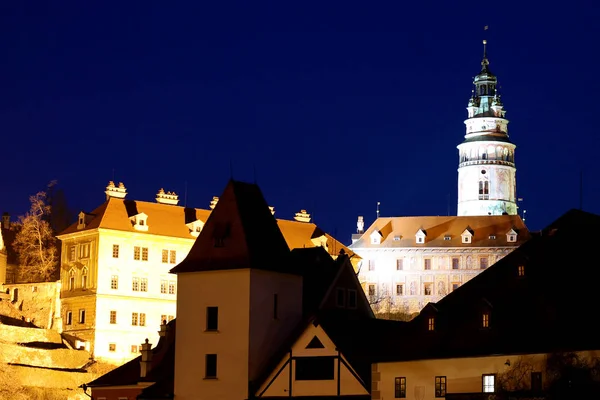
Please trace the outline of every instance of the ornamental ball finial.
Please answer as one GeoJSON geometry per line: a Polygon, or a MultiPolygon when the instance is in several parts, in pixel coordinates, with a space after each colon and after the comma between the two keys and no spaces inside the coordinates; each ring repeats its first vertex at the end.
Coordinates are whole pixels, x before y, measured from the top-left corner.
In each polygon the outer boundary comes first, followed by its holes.
{"type": "Polygon", "coordinates": [[[485,45],[487,44],[487,40],[484,39],[483,42],[484,46],[485,45]]]}

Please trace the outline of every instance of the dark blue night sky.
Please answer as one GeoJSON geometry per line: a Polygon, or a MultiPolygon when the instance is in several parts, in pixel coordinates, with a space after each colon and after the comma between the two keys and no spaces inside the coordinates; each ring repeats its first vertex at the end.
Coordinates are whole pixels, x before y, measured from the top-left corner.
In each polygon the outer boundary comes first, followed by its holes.
{"type": "Polygon", "coordinates": [[[373,221],[378,200],[382,216],[456,214],[458,152],[456,147],[462,140],[472,77],[480,71],[483,38],[487,39],[491,71],[498,76],[509,123],[509,134],[516,145],[517,187],[530,229],[539,229],[580,202],[580,174],[583,170],[583,209],[600,214],[598,115],[600,7],[597,1],[545,2],[538,1],[500,2],[287,2],[140,1],[102,2],[66,1],[4,1],[0,7],[0,124],[2,135],[2,183],[0,210],[19,215],[28,209],[27,197],[57,178],[73,209],[90,211],[104,200],[104,187],[113,176],[127,185],[128,198],[152,201],[159,188],[176,191],[183,198],[187,181],[187,205],[207,208],[212,196],[221,194],[232,172],[235,179],[258,182],[279,218],[290,218],[303,207],[313,214],[316,223],[346,242],[355,230],[356,216],[364,214],[367,226],[373,221]]]}

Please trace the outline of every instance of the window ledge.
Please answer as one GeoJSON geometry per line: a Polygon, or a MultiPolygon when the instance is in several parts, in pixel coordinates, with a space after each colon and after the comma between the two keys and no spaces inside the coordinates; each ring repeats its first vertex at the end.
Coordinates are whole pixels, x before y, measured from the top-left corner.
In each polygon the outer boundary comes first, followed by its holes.
{"type": "MultiPolygon", "coordinates": [[[[217,329],[207,329],[203,332],[208,333],[219,333],[221,332],[217,329]]],[[[214,379],[212,378],[204,378],[207,379],[214,379]]]]}
{"type": "Polygon", "coordinates": [[[216,377],[204,377],[203,380],[215,380],[215,381],[219,379],[216,377]]]}

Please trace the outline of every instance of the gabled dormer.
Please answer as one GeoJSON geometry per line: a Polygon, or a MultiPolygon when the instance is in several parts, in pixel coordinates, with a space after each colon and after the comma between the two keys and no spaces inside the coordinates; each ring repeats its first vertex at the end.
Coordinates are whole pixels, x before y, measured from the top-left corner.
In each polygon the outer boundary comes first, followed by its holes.
{"type": "Polygon", "coordinates": [[[491,322],[493,306],[490,301],[485,298],[481,298],[478,309],[478,314],[477,316],[479,328],[483,330],[491,329],[491,322]]]}
{"type": "Polygon", "coordinates": [[[130,219],[133,225],[134,229],[138,230],[139,231],[148,231],[148,215],[142,212],[140,213],[130,217],[130,219]]]}
{"type": "Polygon", "coordinates": [[[416,243],[419,244],[423,244],[426,242],[426,238],[427,234],[425,230],[421,228],[422,229],[419,229],[415,235],[416,243]]]}
{"type": "Polygon", "coordinates": [[[425,324],[425,330],[428,332],[435,332],[438,328],[438,310],[434,303],[429,302],[423,309],[420,313],[424,318],[425,324]]]}
{"type": "Polygon", "coordinates": [[[324,234],[317,237],[312,237],[311,240],[315,247],[322,247],[326,249],[328,248],[327,240],[327,236],[324,234]]]}
{"type": "Polygon", "coordinates": [[[91,220],[93,215],[87,214],[85,212],[81,211],[78,215],[78,221],[77,228],[78,230],[83,229],[85,229],[87,225],[91,220]]]}
{"type": "Polygon", "coordinates": [[[518,232],[513,228],[506,233],[507,242],[509,243],[513,243],[517,242],[518,236],[518,232]]]}
{"type": "Polygon", "coordinates": [[[379,230],[374,230],[370,235],[370,243],[373,244],[377,245],[381,244],[381,241],[383,236],[379,230]]]}
{"type": "Polygon", "coordinates": [[[473,230],[469,227],[468,227],[462,232],[461,237],[462,240],[461,240],[463,244],[468,244],[472,243],[472,241],[474,234],[473,230]]]}
{"type": "Polygon", "coordinates": [[[195,236],[193,237],[198,237],[204,226],[204,222],[198,219],[196,220],[186,224],[190,231],[190,235],[195,236]]]}

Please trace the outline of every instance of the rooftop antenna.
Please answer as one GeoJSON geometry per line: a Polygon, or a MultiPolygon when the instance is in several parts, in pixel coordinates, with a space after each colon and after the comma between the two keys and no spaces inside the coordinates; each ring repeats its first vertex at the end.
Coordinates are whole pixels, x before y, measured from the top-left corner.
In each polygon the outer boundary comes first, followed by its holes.
{"type": "Polygon", "coordinates": [[[377,208],[376,213],[378,219],[380,215],[380,204],[381,204],[378,200],[377,204],[377,208]]]}

